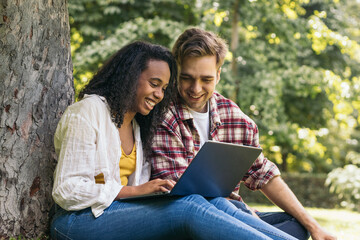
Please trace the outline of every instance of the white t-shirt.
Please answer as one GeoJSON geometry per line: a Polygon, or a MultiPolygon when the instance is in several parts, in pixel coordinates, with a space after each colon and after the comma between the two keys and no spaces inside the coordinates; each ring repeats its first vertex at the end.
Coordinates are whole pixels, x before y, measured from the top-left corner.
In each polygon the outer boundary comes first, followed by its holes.
{"type": "Polygon", "coordinates": [[[207,112],[203,113],[197,112],[189,108],[190,113],[192,114],[194,123],[197,130],[199,134],[200,138],[200,149],[207,139],[208,140],[209,140],[210,130],[210,126],[209,109],[209,105],[207,102],[207,112]]]}

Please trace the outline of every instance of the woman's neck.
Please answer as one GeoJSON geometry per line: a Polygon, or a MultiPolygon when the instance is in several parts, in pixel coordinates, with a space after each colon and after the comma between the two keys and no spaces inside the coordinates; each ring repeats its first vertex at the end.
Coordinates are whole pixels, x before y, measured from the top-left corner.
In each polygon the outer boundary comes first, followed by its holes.
{"type": "Polygon", "coordinates": [[[137,113],[130,112],[126,112],[124,115],[124,117],[122,125],[121,125],[120,129],[124,127],[125,128],[132,126],[132,121],[134,118],[136,114],[137,113]]]}
{"type": "Polygon", "coordinates": [[[118,129],[121,141],[121,146],[123,150],[126,154],[130,154],[133,148],[134,144],[134,135],[132,127],[132,121],[134,118],[136,113],[131,113],[129,112],[124,114],[124,118],[123,123],[119,129],[118,129]]]}

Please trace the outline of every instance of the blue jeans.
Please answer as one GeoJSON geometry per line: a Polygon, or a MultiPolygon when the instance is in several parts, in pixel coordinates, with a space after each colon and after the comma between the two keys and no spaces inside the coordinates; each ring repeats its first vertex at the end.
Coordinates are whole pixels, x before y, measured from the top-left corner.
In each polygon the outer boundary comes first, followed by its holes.
{"type": "MultiPolygon", "coordinates": [[[[257,212],[257,214],[262,220],[275,227],[283,231],[300,240],[305,240],[309,239],[310,235],[308,231],[293,217],[287,213],[283,212],[257,212]]],[[[245,212],[252,213],[246,208],[245,203],[234,200],[229,200],[239,209],[240,209],[245,212]]]]}
{"type": "Polygon", "coordinates": [[[100,217],[96,218],[93,215],[90,208],[78,211],[66,211],[60,208],[55,214],[51,223],[51,235],[53,239],[164,239],[250,239],[254,240],[261,239],[285,239],[294,240],[294,238],[259,219],[252,216],[238,209],[226,199],[222,198],[206,199],[198,195],[190,195],[184,197],[174,198],[153,199],[130,201],[115,201],[108,207],[100,217]]]}
{"type": "Polygon", "coordinates": [[[309,239],[310,235],[310,233],[293,217],[287,213],[285,212],[258,212],[257,214],[262,220],[279,229],[287,233],[300,240],[305,240],[309,239]]]}

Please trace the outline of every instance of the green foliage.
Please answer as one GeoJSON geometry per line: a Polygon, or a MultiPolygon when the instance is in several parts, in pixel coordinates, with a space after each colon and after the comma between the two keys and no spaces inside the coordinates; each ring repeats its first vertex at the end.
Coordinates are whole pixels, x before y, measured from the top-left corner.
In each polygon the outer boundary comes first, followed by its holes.
{"type": "Polygon", "coordinates": [[[337,168],[331,171],[328,175],[326,181],[326,185],[330,187],[330,192],[337,194],[340,200],[342,200],[341,205],[348,208],[355,210],[360,211],[360,166],[360,154],[357,152],[351,151],[347,154],[346,158],[350,164],[346,165],[342,168],[337,168]]]}
{"type": "Polygon", "coordinates": [[[74,68],[74,79],[76,91],[76,95],[98,69],[104,61],[119,49],[125,45],[135,40],[144,40],[171,47],[175,39],[185,28],[191,22],[183,20],[185,15],[189,19],[197,19],[197,13],[189,10],[194,1],[169,1],[171,0],[153,1],[113,0],[112,1],[98,0],[69,1],[69,10],[72,38],[72,52],[74,68]]]}
{"type": "Polygon", "coordinates": [[[109,56],[126,44],[134,40],[141,39],[171,47],[179,34],[188,27],[195,26],[216,32],[231,44],[234,25],[238,30],[238,46],[229,53],[223,66],[218,91],[234,100],[259,126],[262,146],[267,157],[278,164],[284,171],[295,172],[310,172],[329,173],[333,168],[346,166],[348,152],[360,152],[360,114],[360,29],[360,5],[357,0],[342,1],[338,0],[254,0],[236,0],[222,1],[200,0],[151,0],[147,1],[133,0],[70,0],[69,6],[72,40],[72,49],[74,69],[74,79],[77,93],[109,56]],[[233,22],[234,12],[238,12],[238,22],[233,22]],[[238,9],[233,8],[238,1],[238,9]]]}
{"type": "MultiPolygon", "coordinates": [[[[328,172],[335,166],[344,166],[346,152],[358,148],[358,138],[353,134],[359,124],[358,111],[352,102],[359,102],[358,88],[359,70],[359,41],[357,14],[347,15],[347,3],[358,10],[360,6],[351,1],[344,4],[331,1],[274,1],[240,1],[239,22],[240,46],[232,54],[238,63],[237,76],[233,76],[226,84],[240,84],[239,92],[224,93],[230,96],[237,96],[236,101],[248,115],[252,117],[259,125],[266,154],[288,171],[328,172]],[[346,35],[351,32],[353,39],[346,35]]],[[[230,25],[230,21],[222,24],[221,34],[229,36],[230,25]]],[[[230,92],[237,89],[231,87],[230,92]]],[[[228,64],[226,71],[230,71],[228,64]]]]}
{"type": "MultiPolygon", "coordinates": [[[[326,174],[293,174],[282,174],[282,177],[295,194],[299,200],[304,206],[309,207],[330,208],[334,208],[340,206],[341,202],[337,197],[336,193],[329,193],[328,189],[323,187],[326,179],[326,174]]],[[[244,186],[241,186],[240,191],[241,195],[246,203],[272,204],[260,191],[251,191],[244,186]]]]}
{"type": "Polygon", "coordinates": [[[150,42],[154,42],[155,35],[161,36],[163,46],[170,45],[172,40],[184,30],[184,26],[176,22],[169,20],[163,20],[157,17],[148,20],[139,17],[131,21],[121,23],[112,35],[100,41],[94,41],[90,44],[81,48],[78,52],[74,54],[74,75],[76,86],[76,91],[83,87],[83,84],[87,82],[91,77],[88,73],[99,68],[102,62],[109,57],[116,51],[127,44],[140,39],[145,40],[150,42]]]}

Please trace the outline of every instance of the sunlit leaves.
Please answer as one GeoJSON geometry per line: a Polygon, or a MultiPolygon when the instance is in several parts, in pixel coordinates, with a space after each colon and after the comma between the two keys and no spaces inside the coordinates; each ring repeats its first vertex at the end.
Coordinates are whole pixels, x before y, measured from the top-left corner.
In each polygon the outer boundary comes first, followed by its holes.
{"type": "Polygon", "coordinates": [[[72,28],[71,31],[71,53],[73,57],[75,51],[80,47],[83,41],[83,37],[81,35],[79,31],[78,31],[74,28],[72,28]]]}
{"type": "Polygon", "coordinates": [[[294,19],[298,18],[298,16],[296,12],[297,11],[295,11],[288,5],[283,5],[282,8],[282,10],[286,15],[289,19],[294,19]]]}
{"type": "Polygon", "coordinates": [[[271,33],[267,35],[266,34],[266,39],[268,39],[268,42],[271,44],[280,44],[280,42],[281,42],[279,37],[276,36],[276,33],[271,33]]]}
{"type": "Polygon", "coordinates": [[[339,168],[335,169],[329,173],[325,184],[330,187],[330,191],[338,194],[338,195],[343,201],[341,204],[342,206],[351,208],[352,209],[360,210],[360,168],[356,167],[356,165],[349,164],[343,168],[339,168]]]}
{"type": "Polygon", "coordinates": [[[94,41],[90,44],[81,48],[73,56],[74,70],[75,68],[74,77],[75,85],[80,84],[76,88],[76,94],[84,84],[83,76],[88,76],[88,72],[95,72],[98,68],[100,63],[106,60],[112,54],[123,46],[135,40],[140,39],[151,41],[156,41],[156,36],[160,35],[163,36],[163,45],[168,45],[169,48],[173,43],[174,39],[185,29],[185,26],[177,22],[174,22],[170,20],[163,20],[157,17],[150,19],[137,18],[131,21],[122,23],[119,26],[112,35],[102,40],[94,41]]]}
{"type": "Polygon", "coordinates": [[[220,12],[215,13],[214,20],[214,24],[218,27],[220,26],[223,21],[223,20],[227,15],[228,14],[224,11],[220,12]]]}
{"type": "Polygon", "coordinates": [[[314,51],[318,54],[325,50],[328,45],[337,45],[340,49],[341,53],[350,55],[349,56],[360,63],[360,45],[356,41],[348,39],[349,38],[331,30],[321,21],[320,17],[316,16],[312,16],[309,21],[309,25],[311,29],[309,34],[309,38],[313,41],[312,47],[314,51]]]}
{"type": "MultiPolygon", "coordinates": [[[[221,75],[221,80],[217,87],[218,91],[235,101],[259,126],[262,146],[267,157],[291,171],[328,172],[335,166],[345,166],[348,151],[359,152],[360,129],[360,71],[359,50],[360,32],[359,7],[355,0],[349,0],[338,4],[332,0],[273,0],[239,0],[238,37],[238,48],[228,53],[221,75]],[[230,63],[233,59],[236,64],[237,75],[232,74],[230,63]],[[239,91],[234,91],[238,85],[239,91]]],[[[232,27],[235,0],[223,1],[201,0],[151,0],[147,1],[127,0],[70,0],[69,6],[72,40],[75,86],[78,91],[107,57],[126,44],[137,39],[141,39],[164,45],[170,48],[179,34],[188,26],[197,26],[217,33],[231,43],[232,27]]]]}

